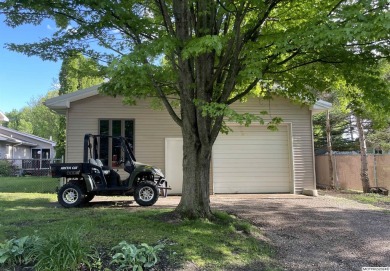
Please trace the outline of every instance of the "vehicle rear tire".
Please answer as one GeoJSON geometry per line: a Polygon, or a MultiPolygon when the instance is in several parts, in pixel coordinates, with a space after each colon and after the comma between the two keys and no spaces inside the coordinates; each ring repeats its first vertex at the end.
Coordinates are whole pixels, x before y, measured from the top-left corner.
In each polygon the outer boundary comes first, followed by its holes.
{"type": "Polygon", "coordinates": [[[60,189],[58,193],[58,201],[62,206],[66,208],[75,207],[79,205],[83,202],[84,198],[84,196],[82,192],[82,189],[77,185],[72,183],[68,183],[68,184],[63,185],[60,189]]]}
{"type": "Polygon", "coordinates": [[[135,190],[134,194],[134,198],[137,203],[141,206],[151,206],[155,204],[159,197],[159,191],[156,185],[152,182],[146,181],[148,182],[143,182],[139,183],[135,190]]]}
{"type": "Polygon", "coordinates": [[[95,194],[91,193],[86,193],[84,196],[84,200],[83,198],[84,203],[87,203],[91,201],[95,196],[95,194]]]}

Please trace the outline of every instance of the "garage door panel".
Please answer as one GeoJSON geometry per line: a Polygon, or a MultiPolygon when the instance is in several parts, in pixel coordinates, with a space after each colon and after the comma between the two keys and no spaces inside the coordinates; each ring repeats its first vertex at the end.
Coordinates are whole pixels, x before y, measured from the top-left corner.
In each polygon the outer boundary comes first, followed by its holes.
{"type": "MultiPolygon", "coordinates": [[[[281,133],[283,134],[276,134],[267,136],[263,136],[260,134],[254,134],[250,136],[246,136],[246,140],[247,139],[245,142],[241,142],[238,144],[245,144],[248,142],[259,142],[256,140],[260,137],[263,138],[263,142],[275,143],[275,139],[280,141],[285,139],[286,135],[286,133],[281,133]]],[[[237,139],[241,138],[237,136],[236,136],[226,135],[220,135],[223,136],[225,141],[234,143],[236,140],[237,139]],[[229,137],[230,137],[231,136],[231,138],[226,138],[229,137]]]]}
{"type": "Polygon", "coordinates": [[[245,131],[242,129],[255,127],[254,126],[253,124],[253,126],[245,127],[232,128],[233,132],[230,132],[228,135],[232,137],[249,136],[256,134],[257,135],[259,134],[265,137],[268,137],[278,135],[285,133],[287,133],[287,130],[283,127],[279,127],[278,131],[273,131],[269,130],[266,128],[262,130],[250,130],[248,129],[245,131]]]}
{"type": "Polygon", "coordinates": [[[219,145],[219,144],[213,147],[213,149],[221,150],[225,148],[225,146],[230,146],[228,147],[233,149],[242,148],[249,148],[254,146],[257,148],[261,148],[267,151],[268,151],[272,152],[275,148],[281,144],[284,146],[287,146],[287,143],[281,141],[273,142],[259,142],[256,140],[247,141],[241,142],[236,142],[242,140],[238,137],[234,142],[230,143],[229,141],[222,139],[221,139],[219,143],[224,145],[219,145]]]}
{"type": "MultiPolygon", "coordinates": [[[[240,163],[245,167],[258,167],[259,165],[257,159],[252,158],[250,159],[243,157],[245,155],[240,155],[242,157],[231,158],[225,158],[222,156],[216,156],[217,159],[214,160],[214,167],[219,167],[219,166],[223,167],[227,163],[234,163],[238,160],[236,159],[245,160],[244,163],[240,163]]],[[[273,167],[280,168],[279,164],[282,163],[288,163],[288,159],[286,159],[283,155],[279,154],[276,154],[271,157],[264,157],[260,155],[254,155],[254,157],[259,158],[264,158],[261,165],[267,165],[273,167]]]]}
{"type": "Polygon", "coordinates": [[[229,182],[229,180],[235,180],[235,182],[241,182],[244,180],[251,180],[256,183],[252,184],[254,185],[258,182],[260,182],[265,179],[267,179],[267,181],[272,181],[276,180],[276,181],[280,180],[284,180],[284,182],[289,175],[288,173],[280,173],[276,175],[277,174],[269,173],[262,173],[264,174],[256,173],[257,174],[244,173],[240,175],[236,174],[232,174],[228,176],[227,176],[222,173],[216,173],[214,176],[218,178],[223,178],[223,183],[229,182]]]}
{"type": "Polygon", "coordinates": [[[236,187],[223,187],[219,188],[215,187],[216,191],[218,189],[219,192],[218,193],[226,194],[245,193],[251,194],[252,193],[259,193],[258,190],[261,189],[261,193],[289,193],[289,191],[286,191],[286,189],[282,187],[266,187],[256,188],[258,189],[251,187],[242,187],[239,189],[234,188],[236,187]]]}
{"type": "MultiPolygon", "coordinates": [[[[229,152],[229,150],[224,150],[220,152],[214,148],[213,152],[213,156],[215,157],[224,158],[230,158],[232,157],[238,159],[251,157],[253,156],[248,156],[248,154],[252,154],[255,155],[255,158],[267,158],[269,154],[270,156],[274,155],[279,154],[279,157],[285,157],[285,153],[284,153],[283,149],[277,149],[272,153],[265,152],[261,152],[261,150],[253,148],[251,150],[247,152],[243,152],[243,150],[233,150],[229,152]]],[[[228,146],[225,148],[229,148],[228,146]]]]}
{"type": "Polygon", "coordinates": [[[247,153],[251,154],[251,153],[255,154],[255,153],[264,155],[276,153],[285,153],[284,149],[289,145],[285,144],[271,145],[271,144],[258,147],[255,145],[231,145],[224,141],[220,143],[225,145],[223,146],[229,146],[229,149],[214,148],[214,153],[219,154],[219,153],[226,154],[242,154],[247,153]]]}
{"type": "Polygon", "coordinates": [[[288,131],[286,126],[280,126],[277,132],[268,131],[265,126],[252,126],[250,127],[235,127],[233,133],[219,136],[213,148],[213,180],[215,193],[282,193],[291,191],[291,161],[290,157],[288,131]]]}
{"type": "Polygon", "coordinates": [[[214,167],[213,170],[216,173],[222,173],[224,172],[235,173],[240,176],[242,174],[250,173],[254,174],[256,173],[260,174],[268,172],[272,173],[276,175],[283,172],[288,173],[289,173],[289,169],[287,168],[274,165],[267,166],[267,164],[262,164],[261,168],[246,167],[245,165],[240,166],[239,168],[235,167],[214,167]]]}
{"type": "MultiPolygon", "coordinates": [[[[254,184],[250,183],[251,179],[246,182],[243,181],[239,182],[240,188],[244,187],[251,188],[249,187],[255,188],[270,187],[279,187],[283,188],[285,187],[283,179],[266,179],[268,180],[263,180],[263,182],[256,182],[256,184],[254,184]]],[[[237,181],[227,180],[230,185],[229,187],[235,187],[233,186],[236,182],[237,184],[237,181]]],[[[221,186],[219,187],[223,187],[225,186],[221,186]]],[[[218,186],[219,185],[215,186],[218,187],[218,186]]]]}

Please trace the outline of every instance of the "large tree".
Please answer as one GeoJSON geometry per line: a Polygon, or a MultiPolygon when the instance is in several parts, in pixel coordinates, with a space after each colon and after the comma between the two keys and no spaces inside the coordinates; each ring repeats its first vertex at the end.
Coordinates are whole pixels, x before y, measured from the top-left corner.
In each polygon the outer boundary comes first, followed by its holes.
{"type": "Polygon", "coordinates": [[[183,138],[183,196],[176,210],[187,217],[210,217],[209,192],[210,159],[212,147],[224,123],[224,117],[236,119],[247,124],[255,117],[247,114],[239,115],[229,109],[229,105],[242,99],[257,87],[263,90],[272,91],[291,99],[307,103],[313,102],[317,91],[327,90],[328,84],[341,76],[350,84],[362,85],[368,83],[365,71],[376,65],[376,60],[389,55],[389,5],[387,0],[325,0],[294,1],[290,0],[140,0],[117,1],[113,0],[55,0],[39,1],[5,0],[0,3],[0,9],[7,17],[6,23],[15,26],[25,23],[40,24],[44,18],[54,19],[60,29],[50,38],[34,44],[8,45],[9,49],[51,60],[66,56],[75,49],[106,64],[105,71],[109,81],[100,88],[106,94],[124,96],[126,101],[130,103],[141,97],[159,97],[174,121],[181,127],[183,138]],[[179,108],[175,110],[174,105],[179,100],[179,108]],[[362,76],[356,79],[356,73],[362,76]]]}

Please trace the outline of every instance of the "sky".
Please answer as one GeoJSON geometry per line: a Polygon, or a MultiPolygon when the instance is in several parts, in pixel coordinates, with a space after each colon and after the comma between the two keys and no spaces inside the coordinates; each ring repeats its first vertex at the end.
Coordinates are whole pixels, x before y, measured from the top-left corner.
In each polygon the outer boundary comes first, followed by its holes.
{"type": "Polygon", "coordinates": [[[0,111],[5,113],[15,109],[19,110],[28,104],[31,99],[44,95],[53,88],[53,84],[58,78],[61,62],[42,61],[39,57],[28,57],[20,53],[10,51],[4,48],[5,43],[25,43],[39,41],[41,38],[48,37],[55,31],[55,24],[50,21],[45,21],[42,25],[38,26],[27,25],[14,28],[7,27],[4,21],[4,16],[0,14],[0,111]]]}

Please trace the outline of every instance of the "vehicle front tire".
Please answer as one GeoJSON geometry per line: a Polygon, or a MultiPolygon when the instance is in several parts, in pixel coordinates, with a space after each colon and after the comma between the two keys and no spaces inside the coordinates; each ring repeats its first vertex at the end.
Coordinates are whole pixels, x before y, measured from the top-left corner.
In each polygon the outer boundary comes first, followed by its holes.
{"type": "Polygon", "coordinates": [[[139,183],[135,190],[134,194],[134,198],[137,203],[141,206],[151,206],[155,204],[159,197],[159,191],[156,185],[152,182],[146,181],[148,182],[143,182],[139,183]]]}
{"type": "Polygon", "coordinates": [[[58,193],[58,201],[63,207],[67,208],[79,206],[83,201],[84,200],[84,196],[81,189],[78,185],[72,183],[68,183],[68,184],[63,185],[60,189],[58,193]]]}

